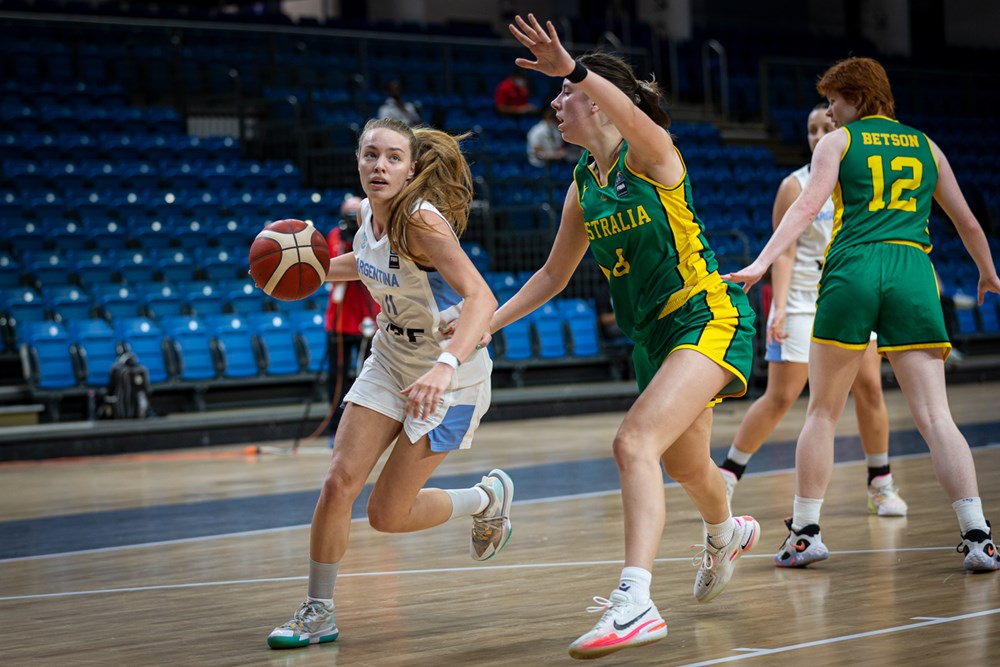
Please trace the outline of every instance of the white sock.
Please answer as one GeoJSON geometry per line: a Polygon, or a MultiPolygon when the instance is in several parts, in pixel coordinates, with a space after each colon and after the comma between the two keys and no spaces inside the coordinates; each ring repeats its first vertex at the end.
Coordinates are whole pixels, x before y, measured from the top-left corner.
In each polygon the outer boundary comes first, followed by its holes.
{"type": "Polygon", "coordinates": [[[880,468],[888,465],[889,459],[888,451],[883,453],[871,454],[865,454],[867,468],[880,468]]]}
{"type": "Polygon", "coordinates": [[[623,568],[617,590],[624,592],[634,604],[644,604],[649,601],[650,597],[651,572],[639,567],[628,566],[623,568]]]}
{"type": "Polygon", "coordinates": [[[308,600],[322,602],[328,605],[334,604],[332,598],[336,579],[339,569],[339,563],[321,563],[310,559],[308,587],[308,600]]]}
{"type": "Polygon", "coordinates": [[[462,516],[469,516],[483,511],[489,504],[489,497],[485,490],[478,486],[465,489],[444,490],[452,500],[452,511],[450,519],[462,516]]]}
{"type": "Polygon", "coordinates": [[[735,523],[731,515],[724,522],[717,524],[710,524],[703,521],[707,535],[712,546],[718,549],[727,545],[732,539],[735,527],[735,523]]]}
{"type": "Polygon", "coordinates": [[[981,500],[979,497],[971,497],[958,500],[951,504],[956,513],[960,526],[960,530],[963,536],[970,530],[975,529],[979,529],[988,533],[989,531],[983,514],[981,500]]]}
{"type": "Polygon", "coordinates": [[[735,445],[731,445],[727,454],[727,458],[740,465],[746,466],[753,454],[744,452],[736,448],[735,445]]]}
{"type": "Polygon", "coordinates": [[[823,499],[802,498],[796,495],[794,499],[793,507],[792,528],[796,530],[800,530],[807,525],[819,523],[820,510],[823,503],[823,499]]]}

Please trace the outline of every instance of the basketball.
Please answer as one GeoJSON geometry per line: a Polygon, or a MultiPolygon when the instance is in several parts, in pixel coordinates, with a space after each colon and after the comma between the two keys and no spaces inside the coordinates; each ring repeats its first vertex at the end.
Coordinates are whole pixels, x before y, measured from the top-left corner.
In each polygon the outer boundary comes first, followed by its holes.
{"type": "Polygon", "coordinates": [[[249,255],[249,271],[257,286],[270,296],[283,301],[293,301],[303,299],[315,293],[322,285],[329,269],[330,257],[328,245],[323,235],[310,224],[297,219],[286,219],[270,223],[257,235],[250,248],[249,255]]]}

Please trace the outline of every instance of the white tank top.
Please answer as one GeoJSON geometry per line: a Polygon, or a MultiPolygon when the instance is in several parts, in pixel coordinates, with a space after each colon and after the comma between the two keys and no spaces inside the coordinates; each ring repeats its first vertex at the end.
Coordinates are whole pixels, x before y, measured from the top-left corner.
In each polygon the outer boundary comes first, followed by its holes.
{"type": "MultiPolygon", "coordinates": [[[[396,375],[401,387],[405,387],[429,370],[448,343],[438,330],[439,324],[456,319],[461,311],[462,298],[437,271],[423,268],[393,251],[386,234],[376,240],[373,230],[371,206],[367,198],[361,202],[360,210],[362,223],[354,238],[353,248],[361,280],[382,308],[377,317],[378,330],[372,340],[372,354],[380,356],[387,370],[396,375]]],[[[460,365],[452,381],[452,388],[467,387],[489,379],[491,364],[486,350],[480,350],[460,365]]],[[[437,208],[428,202],[421,201],[419,209],[431,211],[444,219],[437,208]]]]}
{"type": "MultiPolygon", "coordinates": [[[[834,212],[833,198],[828,198],[810,227],[805,230],[798,240],[789,289],[808,290],[816,290],[820,279],[826,250],[831,240],[834,212]]],[[[804,190],[809,177],[809,165],[806,165],[792,173],[804,190]]]]}

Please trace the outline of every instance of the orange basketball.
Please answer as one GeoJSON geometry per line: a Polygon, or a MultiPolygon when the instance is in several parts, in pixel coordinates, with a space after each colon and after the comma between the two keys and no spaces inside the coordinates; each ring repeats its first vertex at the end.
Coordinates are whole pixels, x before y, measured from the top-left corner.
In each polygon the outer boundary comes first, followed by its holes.
{"type": "Polygon", "coordinates": [[[329,269],[330,257],[328,245],[323,235],[310,224],[296,219],[287,219],[270,223],[257,235],[249,251],[250,274],[258,287],[271,296],[284,301],[300,300],[314,294],[322,285],[329,269]]]}

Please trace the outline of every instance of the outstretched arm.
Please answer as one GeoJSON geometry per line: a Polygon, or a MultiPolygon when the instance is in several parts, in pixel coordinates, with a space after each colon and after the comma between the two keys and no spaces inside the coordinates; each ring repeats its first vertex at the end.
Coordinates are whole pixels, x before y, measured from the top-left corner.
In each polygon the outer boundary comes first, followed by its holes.
{"type": "Polygon", "coordinates": [[[932,141],[931,146],[938,164],[939,172],[937,185],[934,196],[955,226],[967,250],[979,269],[978,302],[981,306],[986,291],[1000,293],[1000,279],[995,268],[987,240],[981,226],[970,209],[961,191],[949,162],[938,146],[932,141]]]}
{"type": "Polygon", "coordinates": [[[780,255],[792,244],[813,221],[832,192],[838,179],[840,158],[847,145],[848,138],[845,131],[841,129],[824,136],[817,145],[812,157],[809,179],[802,191],[785,213],[772,236],[753,263],[737,272],[721,276],[725,280],[744,284],[744,289],[748,290],[758,281],[775,260],[780,255]]]}
{"type": "Polygon", "coordinates": [[[521,288],[514,296],[497,310],[490,322],[489,331],[492,333],[532,312],[558,294],[565,288],[588,247],[588,240],[584,228],[582,211],[578,202],[576,186],[574,182],[568,189],[564,203],[560,225],[548,257],[545,263],[521,288]]]}
{"type": "MultiPolygon", "coordinates": [[[[629,165],[635,170],[655,177],[661,175],[650,173],[658,165],[670,166],[676,173],[661,178],[672,183],[681,178],[681,162],[672,148],[673,144],[668,132],[658,125],[616,86],[591,70],[580,83],[573,84],[585,93],[603,111],[629,144],[629,165]]],[[[508,27],[517,40],[531,50],[536,59],[517,58],[514,63],[526,69],[538,71],[549,76],[565,78],[575,70],[576,62],[562,45],[552,22],[546,21],[544,28],[533,14],[528,14],[527,20],[516,15],[515,24],[508,27]]]]}

